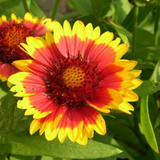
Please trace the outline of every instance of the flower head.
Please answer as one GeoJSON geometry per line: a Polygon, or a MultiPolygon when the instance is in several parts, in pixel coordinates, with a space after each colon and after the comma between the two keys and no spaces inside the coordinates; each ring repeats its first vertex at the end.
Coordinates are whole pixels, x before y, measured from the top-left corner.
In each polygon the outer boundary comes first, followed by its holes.
{"type": "Polygon", "coordinates": [[[47,140],[52,140],[58,136],[60,142],[63,142],[67,136],[73,142],[85,145],[87,142],[88,138],[92,138],[94,134],[94,130],[103,136],[106,132],[106,127],[105,122],[100,112],[106,114],[115,109],[129,114],[135,109],[127,102],[137,101],[138,97],[132,90],[140,85],[142,82],[136,78],[142,71],[131,71],[137,63],[136,61],[120,60],[120,59],[128,49],[128,44],[120,44],[120,38],[113,40],[113,33],[109,32],[106,32],[101,35],[99,26],[94,29],[90,23],[86,26],[80,21],[76,21],[72,29],[68,21],[65,21],[63,27],[56,21],[54,25],[54,34],[47,32],[45,38],[46,40],[39,38],[35,38],[31,37],[27,38],[27,44],[21,44],[27,54],[33,58],[33,60],[21,60],[13,62],[16,67],[22,71],[11,76],[8,80],[15,85],[11,89],[11,91],[16,92],[15,96],[22,97],[24,98],[18,101],[18,108],[26,109],[25,115],[33,115],[33,120],[30,126],[30,134],[34,134],[38,129],[41,135],[44,131],[47,140]]]}
{"type": "MultiPolygon", "coordinates": [[[[26,59],[30,59],[31,57],[19,48],[19,44],[22,43],[26,43],[26,37],[33,36],[41,36],[45,35],[46,31],[52,31],[53,29],[53,22],[51,22],[51,19],[47,19],[35,17],[33,18],[30,13],[26,13],[24,17],[24,19],[18,18],[13,14],[11,16],[11,21],[7,21],[7,17],[3,15],[0,19],[0,78],[2,81],[6,81],[10,75],[17,72],[19,70],[10,64],[15,60],[26,59]]],[[[9,82],[8,85],[10,86],[9,82]]]]}

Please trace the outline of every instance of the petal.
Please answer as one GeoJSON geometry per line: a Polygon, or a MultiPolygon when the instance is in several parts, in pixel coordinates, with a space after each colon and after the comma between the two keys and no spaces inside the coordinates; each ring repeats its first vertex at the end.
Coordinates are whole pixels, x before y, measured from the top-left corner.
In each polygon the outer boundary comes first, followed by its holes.
{"type": "Polygon", "coordinates": [[[43,124],[45,120],[45,118],[41,118],[43,119],[35,119],[31,122],[30,127],[30,133],[31,135],[35,133],[38,129],[40,129],[43,124]]]}
{"type": "MultiPolygon", "coordinates": [[[[122,60],[111,64],[106,67],[101,71],[99,76],[99,80],[101,80],[109,75],[110,75],[116,72],[128,71],[132,69],[136,66],[137,62],[136,61],[122,60]]],[[[135,71],[132,71],[133,74],[135,71]]],[[[135,76],[136,78],[136,75],[135,76]]]]}
{"type": "Polygon", "coordinates": [[[35,60],[16,60],[18,61],[14,61],[13,64],[15,67],[22,71],[28,72],[32,72],[38,76],[42,77],[46,77],[48,76],[48,72],[44,66],[45,65],[43,65],[35,60]]]}
{"type": "Polygon", "coordinates": [[[17,60],[12,63],[12,64],[17,68],[22,71],[27,71],[25,72],[29,71],[27,72],[32,71],[27,67],[28,65],[33,63],[33,60],[17,60]]]}
{"type": "Polygon", "coordinates": [[[54,39],[53,34],[52,34],[49,32],[47,32],[45,36],[46,40],[46,43],[47,47],[50,51],[50,53],[52,53],[53,58],[52,58],[54,62],[55,59],[56,62],[59,61],[60,58],[63,58],[63,56],[58,49],[54,41],[54,39]]]}
{"type": "Polygon", "coordinates": [[[129,72],[116,72],[114,73],[110,75],[109,75],[102,80],[101,83],[102,87],[107,88],[109,88],[119,91],[124,88],[132,87],[135,85],[132,82],[134,79],[135,78],[133,74],[129,72]]]}
{"type": "Polygon", "coordinates": [[[121,91],[121,93],[123,97],[124,101],[131,102],[138,101],[138,99],[139,99],[137,94],[132,91],[128,89],[124,89],[122,93],[121,91]]]}
{"type": "Polygon", "coordinates": [[[136,79],[132,80],[132,82],[133,86],[132,86],[128,88],[132,90],[140,86],[143,82],[143,81],[139,79],[136,79]]]}
{"type": "Polygon", "coordinates": [[[46,35],[44,34],[48,31],[53,31],[54,26],[54,22],[52,22],[50,18],[48,18],[44,20],[42,19],[44,19],[43,16],[40,20],[38,17],[34,17],[34,19],[30,13],[26,13],[24,17],[24,25],[34,31],[35,35],[37,36],[41,36],[46,35]]]}
{"type": "Polygon", "coordinates": [[[85,101],[91,106],[97,110],[103,113],[108,113],[111,111],[108,109],[116,109],[119,104],[123,102],[122,96],[116,91],[112,89],[103,89],[105,88],[101,89],[97,92],[96,91],[93,95],[92,101],[90,100],[85,101]]]}
{"type": "Polygon", "coordinates": [[[115,48],[116,56],[116,60],[119,60],[127,51],[129,47],[129,45],[127,44],[121,44],[115,48]]]}
{"type": "Polygon", "coordinates": [[[91,23],[87,24],[85,28],[86,32],[86,38],[93,41],[97,39],[100,35],[100,29],[101,28],[97,27],[93,30],[93,27],[91,23]]]}
{"type": "Polygon", "coordinates": [[[33,58],[40,62],[41,63],[48,67],[50,67],[53,61],[52,62],[53,57],[51,52],[50,51],[47,47],[46,45],[46,41],[42,38],[38,37],[40,38],[36,37],[38,38],[31,37],[27,37],[26,42],[27,40],[27,44],[23,43],[21,43],[22,48],[23,47],[22,49],[33,58]]]}
{"type": "Polygon", "coordinates": [[[40,119],[47,116],[47,115],[53,111],[56,106],[57,106],[55,102],[48,97],[45,93],[42,93],[34,95],[28,97],[24,97],[23,99],[18,101],[17,106],[18,108],[23,109],[27,109],[25,113],[25,115],[29,115],[34,114],[33,117],[33,118],[38,119],[40,119]]]}
{"type": "Polygon", "coordinates": [[[1,26],[3,22],[7,22],[7,17],[4,15],[2,15],[0,19],[0,26],[1,26]]]}
{"type": "Polygon", "coordinates": [[[131,112],[129,111],[134,111],[134,109],[132,105],[127,102],[124,101],[124,102],[120,104],[118,110],[122,111],[123,112],[131,115],[131,112]]]}
{"type": "Polygon", "coordinates": [[[104,135],[106,132],[106,125],[104,120],[100,113],[91,107],[89,106],[83,106],[79,111],[82,117],[83,117],[84,127],[82,127],[86,130],[84,131],[89,130],[87,131],[88,133],[87,135],[90,137],[94,136],[93,135],[92,129],[93,129],[99,134],[104,135]]]}
{"type": "Polygon", "coordinates": [[[43,92],[46,90],[46,85],[44,81],[43,81],[41,77],[37,76],[34,74],[27,72],[19,72],[9,77],[9,79],[8,79],[10,83],[15,84],[17,84],[11,88],[11,91],[16,92],[18,93],[14,96],[24,96],[28,94],[31,94],[43,92]]]}
{"type": "Polygon", "coordinates": [[[40,136],[45,130],[45,135],[47,140],[49,140],[54,139],[57,136],[54,136],[55,137],[53,139],[53,131],[54,131],[60,119],[61,118],[64,111],[64,108],[59,106],[54,106],[53,108],[53,112],[49,114],[44,118],[38,119],[34,119],[34,123],[32,124],[31,122],[30,129],[30,133],[33,134],[39,129],[40,129],[40,136]],[[36,126],[37,125],[39,126],[36,126]]]}
{"type": "Polygon", "coordinates": [[[77,107],[73,109],[72,107],[68,107],[66,112],[63,115],[61,119],[58,124],[57,129],[59,129],[58,136],[58,137],[60,141],[60,143],[61,141],[62,143],[68,134],[68,138],[73,142],[75,142],[78,137],[79,137],[79,133],[81,133],[83,127],[83,123],[81,114],[79,113],[79,109],[77,109],[77,107]]]}
{"type": "MultiPolygon", "coordinates": [[[[19,70],[12,65],[8,63],[3,63],[5,64],[0,64],[0,80],[1,78],[2,82],[7,81],[8,78],[13,74],[18,72],[19,70]]],[[[9,82],[8,84],[10,85],[9,82]]]]}
{"type": "Polygon", "coordinates": [[[110,47],[108,44],[112,41],[113,37],[113,33],[109,32],[106,32],[104,33],[95,41],[94,46],[93,44],[91,48],[90,48],[88,56],[91,62],[92,61],[97,62],[98,66],[98,68],[102,69],[106,67],[108,65],[112,63],[116,60],[116,53],[114,49],[115,48],[110,47]]]}

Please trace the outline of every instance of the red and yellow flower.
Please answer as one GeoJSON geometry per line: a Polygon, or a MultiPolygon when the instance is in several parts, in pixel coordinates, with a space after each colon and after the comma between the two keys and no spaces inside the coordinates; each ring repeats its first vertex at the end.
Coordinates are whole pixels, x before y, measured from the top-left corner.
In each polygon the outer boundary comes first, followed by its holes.
{"type": "Polygon", "coordinates": [[[33,115],[33,120],[30,126],[30,133],[32,134],[39,130],[40,135],[44,133],[47,140],[54,140],[57,136],[61,143],[64,141],[67,136],[72,141],[86,146],[88,138],[92,138],[94,134],[94,130],[103,136],[106,132],[106,127],[104,119],[100,113],[108,114],[112,110],[117,110],[129,114],[134,110],[133,106],[127,102],[137,101],[138,97],[132,90],[138,87],[143,82],[136,78],[142,72],[138,70],[132,70],[137,63],[136,61],[122,60],[121,59],[128,49],[128,44],[120,44],[120,38],[113,40],[113,33],[107,31],[101,35],[99,26],[94,29],[90,23],[86,26],[80,21],[76,21],[72,29],[68,21],[65,21],[63,27],[56,21],[54,25],[54,34],[47,32],[45,38],[45,40],[41,38],[35,38],[31,37],[27,38],[27,44],[22,43],[21,45],[24,50],[34,60],[19,60],[12,63],[22,71],[10,76],[9,81],[14,85],[10,91],[17,92],[15,96],[24,98],[18,101],[18,108],[22,109],[26,109],[25,115],[33,115]]]}
{"type": "MultiPolygon", "coordinates": [[[[33,36],[43,36],[48,31],[53,31],[53,22],[51,22],[51,19],[47,18],[47,19],[35,17],[33,18],[31,14],[30,13],[26,13],[24,17],[24,19],[18,18],[13,13],[11,16],[11,21],[7,21],[7,20],[6,16],[2,15],[0,19],[0,78],[2,81],[6,81],[11,74],[18,72],[18,69],[14,67],[11,63],[16,60],[23,59],[28,59],[32,58],[18,47],[20,43],[25,43],[26,41],[26,37],[33,36]]],[[[9,82],[7,86],[10,86],[9,82]]]]}

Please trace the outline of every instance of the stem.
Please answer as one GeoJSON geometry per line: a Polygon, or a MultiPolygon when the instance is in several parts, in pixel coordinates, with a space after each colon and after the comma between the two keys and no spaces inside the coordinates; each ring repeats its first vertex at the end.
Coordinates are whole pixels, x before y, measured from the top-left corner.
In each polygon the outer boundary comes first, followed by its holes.
{"type": "Polygon", "coordinates": [[[160,10],[160,3],[159,1],[157,8],[157,10],[155,20],[154,33],[154,46],[157,46],[158,44],[158,26],[159,22],[160,10]]]}
{"type": "Polygon", "coordinates": [[[23,6],[25,10],[25,12],[29,12],[29,10],[26,0],[22,0],[23,6]]]}
{"type": "Polygon", "coordinates": [[[138,17],[139,7],[138,6],[134,6],[134,10],[133,25],[133,33],[132,48],[132,59],[135,59],[135,55],[136,45],[137,31],[138,21],[138,17]]]}
{"type": "Polygon", "coordinates": [[[51,19],[54,20],[55,18],[55,17],[58,7],[60,0],[55,0],[55,3],[54,3],[51,15],[51,19]]]}

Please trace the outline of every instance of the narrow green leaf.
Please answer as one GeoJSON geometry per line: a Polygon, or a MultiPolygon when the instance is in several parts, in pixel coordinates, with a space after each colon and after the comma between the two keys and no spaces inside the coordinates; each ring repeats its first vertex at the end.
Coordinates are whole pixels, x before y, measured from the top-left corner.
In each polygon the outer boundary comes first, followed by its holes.
{"type": "Polygon", "coordinates": [[[70,140],[66,139],[62,145],[58,140],[58,139],[51,141],[47,141],[44,137],[44,136],[35,135],[31,136],[27,134],[22,133],[18,133],[13,136],[9,138],[9,136],[4,143],[1,148],[3,152],[4,151],[8,153],[15,154],[31,156],[35,155],[40,156],[42,155],[63,158],[75,158],[84,159],[88,158],[92,159],[97,158],[101,158],[108,157],[121,153],[122,151],[110,145],[106,145],[102,143],[94,141],[89,140],[88,144],[85,146],[80,145],[76,143],[71,142],[70,140]]]}
{"type": "Polygon", "coordinates": [[[142,70],[143,69],[149,69],[154,70],[155,66],[156,65],[152,62],[148,61],[138,61],[138,63],[135,68],[138,69],[142,70]]]}
{"type": "Polygon", "coordinates": [[[128,44],[129,44],[128,37],[131,37],[133,35],[123,27],[122,26],[111,21],[109,24],[110,26],[114,28],[120,37],[123,41],[124,42],[128,44]]]}
{"type": "Polygon", "coordinates": [[[108,1],[104,0],[97,0],[99,1],[95,0],[90,0],[91,4],[92,4],[93,10],[95,15],[100,18],[106,15],[109,10],[112,0],[106,0],[108,1]]]}
{"type": "MultiPolygon", "coordinates": [[[[138,25],[142,22],[147,15],[152,11],[157,4],[154,0],[153,2],[152,2],[145,7],[141,7],[139,10],[138,23],[138,25]]],[[[124,20],[122,24],[124,27],[125,28],[129,31],[131,32],[133,28],[133,19],[134,9],[132,9],[129,13],[124,20]]]]}
{"type": "Polygon", "coordinates": [[[75,17],[80,16],[80,13],[76,11],[74,12],[72,12],[62,16],[62,17],[56,20],[61,23],[63,23],[67,18],[67,20],[72,19],[75,17]]]}
{"type": "Polygon", "coordinates": [[[147,141],[153,150],[158,153],[159,152],[157,143],[155,135],[153,129],[150,119],[148,108],[148,94],[147,96],[143,96],[141,99],[141,103],[140,118],[141,126],[145,137],[147,141]]]}
{"type": "MultiPolygon", "coordinates": [[[[153,61],[158,61],[160,58],[160,54],[159,50],[160,52],[160,47],[158,46],[159,47],[154,47],[146,45],[142,46],[137,46],[136,53],[136,59],[148,60],[153,61]]],[[[130,52],[127,53],[130,54],[130,52]]]]}
{"type": "MultiPolygon", "coordinates": [[[[30,13],[34,16],[36,16],[40,18],[44,16],[45,17],[46,17],[44,13],[43,12],[35,2],[35,0],[26,0],[29,10],[30,13]]],[[[25,12],[22,1],[20,1],[20,3],[18,7],[17,13],[19,14],[17,15],[23,18],[25,14],[25,12]]]]}
{"type": "Polygon", "coordinates": [[[30,4],[29,7],[30,13],[34,16],[40,17],[40,18],[44,16],[45,18],[45,15],[35,2],[34,0],[26,0],[28,1],[32,1],[28,3],[30,4]]]}
{"type": "Polygon", "coordinates": [[[77,11],[78,11],[84,16],[93,14],[93,11],[92,6],[89,0],[70,0],[71,3],[77,11]]]}

